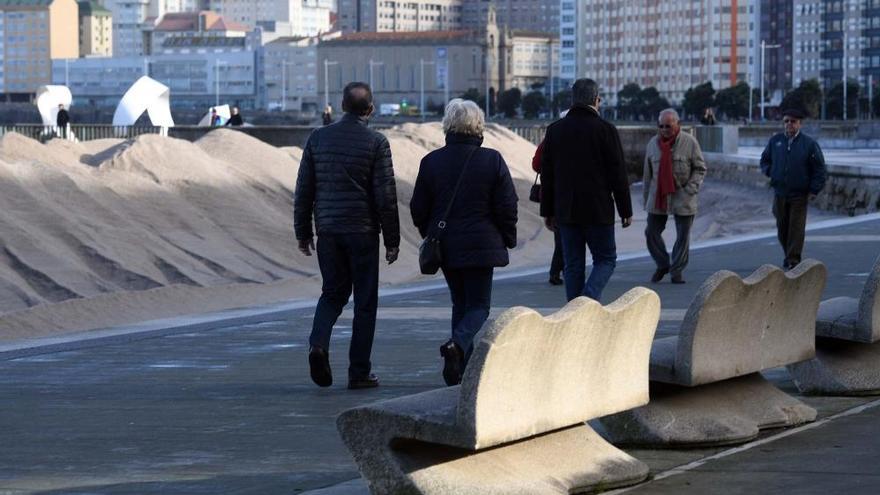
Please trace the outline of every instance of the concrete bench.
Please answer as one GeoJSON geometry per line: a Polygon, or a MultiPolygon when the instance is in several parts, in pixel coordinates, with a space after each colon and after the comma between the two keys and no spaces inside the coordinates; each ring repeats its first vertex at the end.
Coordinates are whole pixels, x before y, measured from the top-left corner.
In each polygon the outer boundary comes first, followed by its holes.
{"type": "Polygon", "coordinates": [[[814,420],[816,411],[781,391],[762,376],[761,371],[809,359],[814,355],[814,322],[826,276],[825,266],[814,260],[806,260],[787,273],[774,266],[764,265],[744,280],[728,270],[715,273],[700,287],[687,312],[677,337],[658,339],[654,344],[650,358],[651,401],[647,406],[600,419],[614,443],[663,446],[672,445],[702,446],[744,442],[755,437],[762,428],[789,426],[814,420]]]}
{"type": "Polygon", "coordinates": [[[644,404],[648,402],[648,359],[660,312],[660,298],[652,291],[638,286],[607,307],[581,296],[548,318],[522,306],[507,310],[482,332],[460,385],[376,403],[342,412],[337,421],[338,430],[373,493],[478,493],[482,494],[571,493],[638,483],[648,475],[647,466],[604,441],[584,421],[644,404]]]}
{"type": "Polygon", "coordinates": [[[872,395],[880,393],[880,315],[880,257],[878,257],[869,274],[859,299],[848,297],[840,297],[827,300],[820,303],[816,324],[816,357],[808,361],[791,365],[789,370],[802,393],[830,395],[872,395]]]}

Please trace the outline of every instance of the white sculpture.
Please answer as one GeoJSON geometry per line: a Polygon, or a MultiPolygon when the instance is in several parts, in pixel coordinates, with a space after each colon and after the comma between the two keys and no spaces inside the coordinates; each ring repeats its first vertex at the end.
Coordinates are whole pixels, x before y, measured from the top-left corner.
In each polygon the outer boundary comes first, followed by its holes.
{"type": "MultiPolygon", "coordinates": [[[[226,104],[212,107],[211,108],[217,110],[217,115],[221,116],[223,124],[231,118],[231,114],[230,105],[226,104]]],[[[211,114],[210,109],[201,119],[198,124],[198,126],[211,126],[211,114]]]]}
{"type": "Polygon", "coordinates": [[[144,111],[146,111],[153,125],[161,127],[173,127],[174,123],[171,115],[169,103],[170,91],[168,87],[147,76],[142,76],[130,87],[121,100],[114,113],[113,126],[128,126],[133,125],[144,111]]]}
{"type": "Polygon", "coordinates": [[[70,90],[66,86],[60,85],[47,85],[41,87],[37,90],[36,103],[44,126],[55,126],[57,121],[57,116],[59,109],[59,105],[63,105],[65,108],[69,108],[72,102],[72,95],[70,90]]]}

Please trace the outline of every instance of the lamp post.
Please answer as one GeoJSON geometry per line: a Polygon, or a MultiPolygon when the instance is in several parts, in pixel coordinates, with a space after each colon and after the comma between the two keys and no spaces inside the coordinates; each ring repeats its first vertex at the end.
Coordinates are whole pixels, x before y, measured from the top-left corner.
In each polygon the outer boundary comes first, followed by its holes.
{"type": "Polygon", "coordinates": [[[282,111],[286,111],[286,107],[287,93],[286,86],[287,82],[286,75],[286,67],[290,65],[294,65],[294,62],[283,60],[282,63],[282,76],[281,95],[282,99],[281,108],[282,111]]]}
{"type": "Polygon", "coordinates": [[[329,65],[337,65],[339,61],[330,61],[326,59],[324,61],[324,74],[325,82],[324,86],[325,98],[325,109],[329,104],[329,65]]]}
{"type": "MultiPolygon", "coordinates": [[[[842,75],[843,89],[843,120],[846,121],[847,119],[847,101],[848,97],[847,92],[847,65],[848,67],[847,50],[848,36],[846,32],[844,32],[843,37],[843,52],[842,67],[843,71],[842,75]]],[[[844,21],[844,29],[848,29],[846,24],[844,21]]]]}
{"type": "Polygon", "coordinates": [[[228,65],[228,62],[221,62],[218,57],[215,60],[215,107],[219,106],[219,102],[220,100],[219,96],[220,92],[219,88],[220,86],[220,74],[219,67],[222,65],[228,65]]]}
{"type": "Polygon", "coordinates": [[[65,58],[65,86],[69,87],[69,59],[65,58]]]}
{"type": "Polygon", "coordinates": [[[373,66],[380,66],[385,64],[381,61],[375,61],[371,58],[368,63],[369,65],[369,83],[371,90],[375,91],[373,79],[373,66]]]}
{"type": "Polygon", "coordinates": [[[765,51],[767,48],[774,49],[779,48],[783,45],[778,44],[768,45],[763,39],[761,42],[761,62],[760,85],[760,94],[761,120],[765,122],[765,113],[764,90],[764,81],[765,59],[765,51]]]}
{"type": "Polygon", "coordinates": [[[420,112],[421,118],[424,122],[425,116],[425,108],[424,85],[424,65],[435,65],[435,61],[425,61],[424,59],[420,59],[420,112]]]}

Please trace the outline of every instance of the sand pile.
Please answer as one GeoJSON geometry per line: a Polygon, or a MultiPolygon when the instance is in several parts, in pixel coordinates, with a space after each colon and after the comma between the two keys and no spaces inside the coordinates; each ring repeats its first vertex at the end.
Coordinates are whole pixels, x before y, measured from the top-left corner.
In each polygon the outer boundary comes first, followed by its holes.
{"type": "MultiPolygon", "coordinates": [[[[0,226],[4,233],[0,259],[0,338],[17,338],[238,306],[281,301],[318,293],[320,281],[315,257],[305,258],[296,251],[292,225],[292,195],[302,150],[295,148],[277,149],[236,131],[218,129],[195,143],[148,134],[132,140],[105,140],[77,143],[55,140],[44,145],[14,133],[0,139],[0,226]]],[[[382,283],[397,283],[418,278],[416,253],[419,237],[411,222],[408,206],[420,159],[445,142],[439,124],[408,125],[388,130],[397,175],[403,243],[399,262],[382,270],[382,283]]],[[[535,147],[502,127],[488,130],[485,145],[501,150],[508,160],[522,200],[519,253],[513,257],[516,267],[544,261],[548,237],[536,244],[527,241],[540,231],[541,222],[534,207],[525,204],[531,180],[530,159],[535,147]]]]}

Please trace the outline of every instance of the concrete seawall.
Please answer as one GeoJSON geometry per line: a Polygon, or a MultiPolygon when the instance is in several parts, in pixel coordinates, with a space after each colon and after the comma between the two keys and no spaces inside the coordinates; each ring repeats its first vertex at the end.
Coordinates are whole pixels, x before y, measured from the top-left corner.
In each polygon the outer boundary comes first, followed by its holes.
{"type": "MultiPolygon", "coordinates": [[[[815,206],[825,210],[846,213],[852,215],[880,211],[880,167],[836,164],[832,161],[827,164],[828,176],[825,188],[815,201],[815,206]]],[[[754,157],[725,155],[716,153],[704,153],[708,168],[709,177],[756,187],[769,187],[769,179],[761,173],[758,158],[754,157]]]]}

